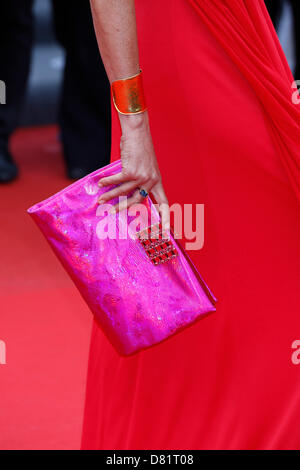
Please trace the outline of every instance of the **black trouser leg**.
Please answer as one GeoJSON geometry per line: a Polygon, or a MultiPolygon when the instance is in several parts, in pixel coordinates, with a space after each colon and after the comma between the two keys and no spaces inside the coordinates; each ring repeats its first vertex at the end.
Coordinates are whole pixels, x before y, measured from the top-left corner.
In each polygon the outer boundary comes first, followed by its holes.
{"type": "Polygon", "coordinates": [[[0,145],[5,146],[11,134],[18,125],[18,119],[26,88],[29,70],[33,33],[32,4],[32,0],[6,0],[1,2],[0,11],[0,80],[4,81],[6,85],[6,104],[0,106],[0,145]]]}
{"type": "Polygon", "coordinates": [[[300,80],[300,0],[290,0],[292,6],[294,18],[294,22],[295,42],[295,54],[296,58],[295,77],[296,80],[300,80]]]}
{"type": "Polygon", "coordinates": [[[66,50],[66,65],[64,77],[60,115],[60,124],[66,162],[68,167],[80,167],[89,172],[109,163],[111,143],[111,125],[110,92],[109,84],[98,48],[93,26],[89,0],[53,0],[55,22],[57,37],[66,50]]]}
{"type": "Polygon", "coordinates": [[[282,12],[283,2],[282,0],[265,0],[266,5],[268,9],[270,16],[276,29],[278,28],[280,17],[282,12]]]}

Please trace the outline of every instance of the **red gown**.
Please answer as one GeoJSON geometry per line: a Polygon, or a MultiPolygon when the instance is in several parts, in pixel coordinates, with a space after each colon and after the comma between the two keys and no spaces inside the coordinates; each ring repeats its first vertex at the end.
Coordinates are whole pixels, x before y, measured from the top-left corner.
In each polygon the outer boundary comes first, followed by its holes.
{"type": "MultiPolygon", "coordinates": [[[[300,144],[300,106],[293,102],[292,76],[265,7],[263,0],[136,0],[140,56],[153,138],[169,202],[205,204],[205,241],[203,249],[189,253],[218,299],[217,311],[164,343],[127,358],[118,356],[95,322],[92,333],[82,445],[85,449],[300,449],[300,367],[292,362],[292,343],[300,337],[300,144]]],[[[116,113],[114,113],[112,157],[118,159],[120,131],[116,113]]]]}

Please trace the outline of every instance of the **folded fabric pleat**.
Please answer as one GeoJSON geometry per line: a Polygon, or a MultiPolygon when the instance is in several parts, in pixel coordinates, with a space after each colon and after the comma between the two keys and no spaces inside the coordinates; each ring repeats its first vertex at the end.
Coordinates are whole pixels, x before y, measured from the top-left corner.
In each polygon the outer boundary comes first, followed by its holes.
{"type": "Polygon", "coordinates": [[[202,18],[217,39],[252,87],[268,116],[273,129],[273,134],[278,150],[279,155],[298,199],[300,203],[300,105],[297,100],[293,100],[293,94],[297,93],[293,85],[294,79],[281,47],[267,10],[263,0],[221,0],[188,0],[202,18]],[[274,49],[274,39],[277,47],[274,49]]]}

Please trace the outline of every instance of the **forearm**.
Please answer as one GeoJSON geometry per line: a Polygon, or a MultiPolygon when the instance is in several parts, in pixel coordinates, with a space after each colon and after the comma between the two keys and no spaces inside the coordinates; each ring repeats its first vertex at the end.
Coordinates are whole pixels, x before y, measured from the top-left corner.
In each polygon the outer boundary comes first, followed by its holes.
{"type": "MultiPolygon", "coordinates": [[[[102,59],[110,82],[121,78],[125,78],[139,73],[139,58],[138,43],[136,25],[135,4],[134,0],[90,0],[97,39],[102,59]]],[[[120,121],[124,133],[126,130],[127,126],[138,126],[148,124],[148,116],[146,112],[141,114],[128,116],[119,115],[120,121]]]]}
{"type": "Polygon", "coordinates": [[[122,78],[133,75],[139,72],[139,59],[134,0],[91,0],[91,4],[95,29],[99,47],[103,62],[110,82],[122,78]]]}

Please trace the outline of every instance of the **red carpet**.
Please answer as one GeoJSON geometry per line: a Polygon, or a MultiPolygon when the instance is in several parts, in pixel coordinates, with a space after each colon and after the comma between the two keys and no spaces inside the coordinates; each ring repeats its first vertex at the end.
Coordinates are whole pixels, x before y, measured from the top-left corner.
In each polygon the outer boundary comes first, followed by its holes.
{"type": "Polygon", "coordinates": [[[20,178],[12,184],[0,186],[1,227],[0,232],[1,259],[0,272],[0,339],[6,343],[6,365],[0,365],[1,406],[0,411],[0,449],[79,449],[80,441],[91,315],[77,291],[50,250],[46,242],[26,212],[27,208],[57,191],[70,183],[65,176],[56,127],[24,130],[18,132],[13,141],[13,151],[20,168],[20,178]]]}

